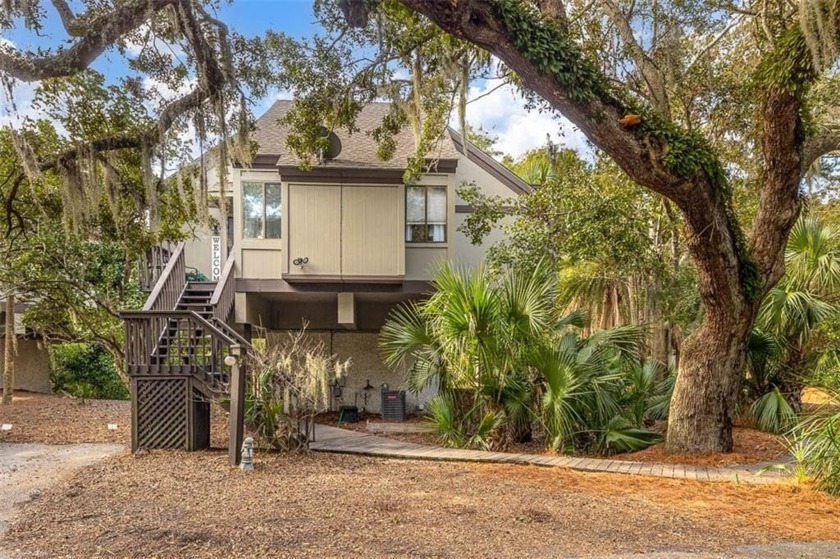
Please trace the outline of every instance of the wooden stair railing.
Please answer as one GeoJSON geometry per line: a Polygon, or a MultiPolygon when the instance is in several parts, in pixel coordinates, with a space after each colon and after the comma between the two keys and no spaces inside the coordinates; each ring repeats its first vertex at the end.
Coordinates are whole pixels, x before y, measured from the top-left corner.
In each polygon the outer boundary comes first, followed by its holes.
{"type": "Polygon", "coordinates": [[[132,448],[136,450],[147,443],[151,448],[177,447],[184,439],[189,450],[209,445],[209,406],[208,400],[227,394],[231,402],[229,454],[232,465],[240,460],[246,379],[255,348],[227,324],[235,301],[234,250],[227,259],[219,281],[214,285],[210,282],[187,282],[184,243],[179,243],[171,253],[142,310],[119,313],[125,324],[125,355],[128,374],[132,377],[132,448]],[[234,358],[229,366],[226,357],[234,358]]]}
{"type": "Polygon", "coordinates": [[[137,263],[139,284],[142,291],[148,292],[152,291],[158,280],[163,273],[166,266],[171,258],[176,247],[175,243],[165,242],[156,246],[150,247],[137,263]]]}
{"type": "Polygon", "coordinates": [[[185,243],[180,242],[170,256],[166,265],[142,309],[144,311],[162,311],[175,309],[186,284],[186,263],[184,251],[185,243]]]}
{"type": "Polygon", "coordinates": [[[210,301],[213,311],[213,317],[224,323],[227,321],[234,306],[235,294],[235,281],[234,272],[236,247],[233,247],[230,252],[226,261],[219,279],[210,301]]]}

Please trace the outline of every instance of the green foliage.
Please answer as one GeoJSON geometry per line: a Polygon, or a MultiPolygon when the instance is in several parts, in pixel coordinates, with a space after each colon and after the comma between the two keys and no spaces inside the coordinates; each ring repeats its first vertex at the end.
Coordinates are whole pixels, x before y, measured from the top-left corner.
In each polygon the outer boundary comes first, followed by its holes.
{"type": "Polygon", "coordinates": [[[466,434],[463,431],[459,419],[456,415],[455,406],[451,395],[445,392],[443,392],[430,400],[427,405],[428,414],[431,421],[435,427],[435,432],[446,446],[457,448],[464,446],[466,434]]]}
{"type": "Polygon", "coordinates": [[[835,406],[828,406],[806,418],[799,423],[794,430],[792,449],[801,468],[816,478],[818,487],[834,495],[840,495],[840,410],[835,406]]]}
{"type": "Polygon", "coordinates": [[[750,408],[750,414],[756,427],[764,431],[776,433],[783,433],[790,429],[796,420],[796,413],[787,401],[784,396],[776,386],[773,389],[754,401],[750,408]]]}
{"type": "Polygon", "coordinates": [[[834,348],[831,344],[830,328],[840,314],[837,290],[840,285],[840,239],[835,230],[815,217],[802,216],[794,226],[789,237],[785,253],[786,275],[768,294],[759,311],[756,328],[750,339],[746,374],[742,382],[742,403],[749,406],[750,414],[758,428],[780,433],[791,426],[795,418],[795,410],[792,405],[798,406],[802,388],[808,382],[831,383],[836,371],[834,348]],[[819,379],[811,372],[816,370],[819,379]]]}
{"type": "Polygon", "coordinates": [[[514,45],[521,54],[541,71],[552,76],[563,89],[566,96],[575,101],[585,103],[606,97],[609,92],[609,84],[601,71],[596,68],[591,58],[572,41],[568,33],[561,29],[557,22],[543,20],[537,11],[516,0],[495,0],[492,5],[500,20],[514,41],[514,45]]]}
{"type": "Polygon", "coordinates": [[[413,134],[415,152],[407,161],[404,182],[413,182],[429,165],[427,158],[435,160],[441,139],[449,141],[444,131],[450,116],[454,98],[466,97],[469,80],[490,69],[490,57],[486,52],[443,32],[436,26],[395,0],[386,0],[368,6],[377,12],[364,27],[349,28],[338,2],[315,2],[314,16],[323,31],[311,38],[299,39],[280,33],[268,32],[263,45],[269,54],[268,61],[278,86],[294,94],[295,105],[283,120],[290,126],[287,145],[305,169],[313,164],[315,151],[325,142],[319,131],[320,125],[332,130],[344,129],[352,134],[360,132],[355,122],[363,106],[371,102],[386,100],[391,103],[387,117],[370,133],[378,144],[378,158],[389,161],[395,154],[395,136],[407,126],[413,134]]]}
{"type": "Polygon", "coordinates": [[[473,210],[467,216],[462,224],[458,226],[458,231],[464,233],[473,245],[480,245],[484,238],[492,231],[495,224],[510,213],[505,207],[507,201],[500,196],[488,196],[473,182],[463,182],[456,190],[456,194],[473,210]]]}
{"type": "Polygon", "coordinates": [[[429,406],[432,421],[447,445],[492,448],[529,438],[533,422],[539,424],[547,435],[547,446],[558,449],[574,449],[605,453],[642,448],[660,439],[644,429],[648,410],[659,393],[658,377],[665,371],[653,362],[641,364],[639,353],[644,337],[642,328],[626,327],[602,331],[585,338],[578,333],[584,324],[582,313],[560,314],[556,299],[556,281],[541,262],[529,270],[515,269],[497,282],[484,272],[441,268],[433,283],[435,290],[428,300],[395,308],[380,334],[380,347],[388,366],[408,365],[406,384],[415,392],[435,383],[440,393],[429,406]]]}
{"type": "Polygon", "coordinates": [[[805,95],[817,76],[812,56],[803,31],[799,25],[794,25],[785,31],[777,42],[773,51],[765,56],[757,68],[755,78],[759,86],[770,89],[778,89],[799,96],[805,95]]]}
{"type": "Polygon", "coordinates": [[[51,381],[56,392],[66,392],[81,399],[102,399],[125,400],[129,398],[129,394],[116,369],[112,355],[101,346],[93,344],[68,343],[50,345],[51,361],[51,381]]]}

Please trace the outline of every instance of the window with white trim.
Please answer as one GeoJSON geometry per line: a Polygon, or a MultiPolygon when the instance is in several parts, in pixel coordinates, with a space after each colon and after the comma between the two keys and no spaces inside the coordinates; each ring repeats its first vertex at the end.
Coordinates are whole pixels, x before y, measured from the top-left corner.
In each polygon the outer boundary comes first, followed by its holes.
{"type": "Polygon", "coordinates": [[[407,186],[406,191],[406,243],[446,243],[447,194],[445,186],[407,186]]]}
{"type": "Polygon", "coordinates": [[[281,183],[242,181],[243,239],[279,239],[281,235],[281,183]]]}

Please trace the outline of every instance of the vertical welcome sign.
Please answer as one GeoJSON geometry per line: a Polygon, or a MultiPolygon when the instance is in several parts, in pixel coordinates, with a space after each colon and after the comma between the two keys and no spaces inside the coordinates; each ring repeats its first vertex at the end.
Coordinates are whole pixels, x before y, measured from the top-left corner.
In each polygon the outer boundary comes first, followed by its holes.
{"type": "Polygon", "coordinates": [[[221,267],[221,236],[211,236],[211,281],[217,281],[220,279],[221,267]]]}

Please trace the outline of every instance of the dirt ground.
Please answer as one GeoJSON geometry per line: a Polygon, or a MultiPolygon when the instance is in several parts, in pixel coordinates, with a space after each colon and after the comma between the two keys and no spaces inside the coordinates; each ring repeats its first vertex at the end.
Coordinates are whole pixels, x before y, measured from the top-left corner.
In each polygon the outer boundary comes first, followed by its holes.
{"type": "Polygon", "coordinates": [[[433,463],[323,454],[297,456],[257,455],[257,471],[250,475],[228,467],[222,451],[195,452],[150,452],[134,457],[126,453],[93,466],[37,497],[7,535],[7,543],[34,557],[161,557],[296,556],[325,557],[343,555],[472,557],[581,556],[661,551],[723,551],[739,545],[798,540],[837,540],[840,511],[839,501],[798,485],[752,486],[584,473],[526,466],[433,463]]]}
{"type": "MultiPolygon", "coordinates": [[[[131,432],[130,402],[110,400],[81,400],[59,395],[37,394],[17,391],[11,405],[0,405],[0,424],[12,424],[12,430],[0,432],[0,443],[36,443],[53,444],[106,443],[130,444],[131,432]],[[108,424],[116,424],[117,430],[108,430],[108,424]]],[[[211,408],[211,447],[216,448],[226,448],[228,421],[226,412],[214,404],[211,408]]]]}
{"type": "MultiPolygon", "coordinates": [[[[403,461],[330,454],[286,456],[258,453],[256,473],[248,474],[228,467],[224,449],[193,453],[156,451],[131,455],[127,450],[64,479],[43,470],[53,486],[37,490],[0,543],[0,550],[19,550],[14,557],[162,557],[299,556],[320,557],[337,555],[475,557],[626,555],[645,552],[716,552],[744,545],[794,541],[839,540],[840,501],[800,485],[741,485],[588,473],[528,466],[403,461]]],[[[128,402],[89,402],[84,404],[59,396],[21,395],[13,406],[0,406],[0,423],[13,423],[13,431],[0,432],[1,442],[117,442],[128,442],[128,402]],[[118,432],[107,431],[107,422],[118,423],[118,432]]],[[[226,417],[217,407],[214,411],[213,447],[220,449],[226,445],[226,417]]],[[[44,464],[57,460],[52,449],[44,464]]]]}
{"type": "MultiPolygon", "coordinates": [[[[19,504],[28,500],[32,495],[52,486],[60,480],[68,477],[80,469],[104,458],[124,451],[126,446],[119,444],[92,444],[88,443],[56,446],[37,443],[0,443],[0,536],[6,532],[9,521],[26,509],[19,504]]],[[[0,545],[0,558],[4,551],[0,545]]]]}
{"type": "Polygon", "coordinates": [[[95,443],[130,443],[130,401],[90,400],[84,401],[60,395],[37,394],[15,391],[12,405],[0,405],[0,424],[12,424],[12,429],[8,431],[0,431],[0,442],[17,442],[56,444],[95,443]],[[117,429],[113,431],[108,430],[108,424],[117,424],[117,429]]]}

